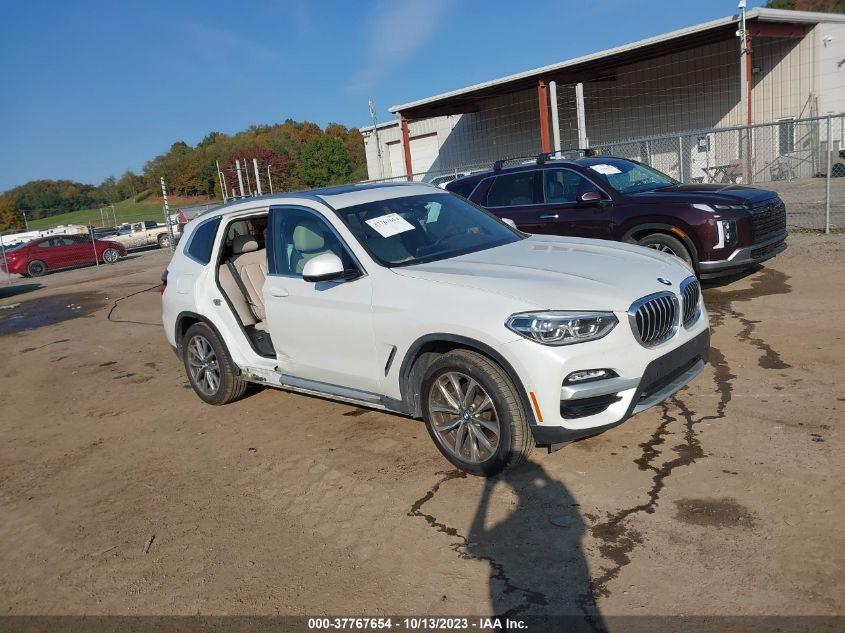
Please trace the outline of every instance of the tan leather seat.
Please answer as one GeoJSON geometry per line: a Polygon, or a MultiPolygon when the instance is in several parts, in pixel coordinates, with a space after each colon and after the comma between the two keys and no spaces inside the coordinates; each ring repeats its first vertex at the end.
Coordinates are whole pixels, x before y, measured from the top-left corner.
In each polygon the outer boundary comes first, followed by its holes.
{"type": "Polygon", "coordinates": [[[311,219],[302,221],[295,226],[292,235],[293,249],[291,255],[290,269],[297,274],[301,274],[306,263],[312,258],[325,253],[332,252],[326,246],[323,233],[324,229],[320,222],[311,219]]]}
{"type": "Polygon", "coordinates": [[[243,292],[233,277],[228,265],[220,265],[219,276],[221,286],[235,309],[244,325],[253,325],[260,330],[264,330],[266,315],[263,297],[263,288],[267,273],[266,249],[259,249],[257,240],[251,235],[242,235],[234,238],[232,244],[232,255],[229,259],[243,286],[243,292]],[[244,290],[249,298],[249,304],[244,296],[244,290]]]}

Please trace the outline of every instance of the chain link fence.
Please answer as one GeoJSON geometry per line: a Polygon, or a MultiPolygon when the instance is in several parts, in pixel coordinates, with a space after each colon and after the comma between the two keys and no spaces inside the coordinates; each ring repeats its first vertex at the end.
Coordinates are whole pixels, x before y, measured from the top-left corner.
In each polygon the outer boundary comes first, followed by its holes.
{"type": "Polygon", "coordinates": [[[29,219],[24,229],[0,232],[0,284],[13,284],[22,278],[40,277],[54,272],[83,267],[97,268],[103,265],[116,264],[128,256],[150,250],[171,249],[171,241],[178,241],[183,224],[218,204],[211,202],[205,204],[175,207],[170,213],[171,231],[161,217],[161,212],[154,209],[129,211],[114,210],[113,206],[70,214],[67,223],[51,224],[48,218],[37,220],[29,219]]]}
{"type": "Polygon", "coordinates": [[[786,203],[788,227],[794,230],[845,231],[845,114],[803,119],[790,119],[767,124],[706,130],[604,143],[591,149],[602,155],[611,155],[641,161],[685,183],[725,185],[745,184],[776,191],[786,203]]]}
{"type": "MultiPolygon", "coordinates": [[[[845,232],[845,115],[782,120],[775,123],[689,131],[673,134],[606,142],[586,148],[595,153],[640,161],[686,184],[747,185],[776,191],[786,203],[788,227],[792,230],[845,232]]],[[[492,169],[493,162],[475,162],[412,174],[412,179],[442,186],[454,179],[478,171],[492,169]]],[[[497,156],[503,166],[535,163],[537,154],[514,157],[497,156]]],[[[403,182],[409,180],[405,174],[388,178],[371,180],[365,182],[403,182]]],[[[573,158],[583,154],[582,150],[564,150],[557,157],[573,158]]]]}

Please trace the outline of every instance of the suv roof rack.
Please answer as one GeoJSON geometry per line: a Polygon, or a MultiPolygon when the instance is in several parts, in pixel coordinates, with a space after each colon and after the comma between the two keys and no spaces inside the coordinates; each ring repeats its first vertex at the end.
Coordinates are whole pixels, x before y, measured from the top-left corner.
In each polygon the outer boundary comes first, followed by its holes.
{"type": "Polygon", "coordinates": [[[499,171],[504,167],[504,163],[507,162],[522,159],[534,159],[537,164],[543,164],[550,160],[565,159],[562,155],[566,153],[577,153],[585,157],[596,156],[600,154],[598,148],[568,148],[566,149],[556,150],[549,152],[543,152],[536,154],[508,157],[497,160],[493,163],[493,171],[499,171]]]}

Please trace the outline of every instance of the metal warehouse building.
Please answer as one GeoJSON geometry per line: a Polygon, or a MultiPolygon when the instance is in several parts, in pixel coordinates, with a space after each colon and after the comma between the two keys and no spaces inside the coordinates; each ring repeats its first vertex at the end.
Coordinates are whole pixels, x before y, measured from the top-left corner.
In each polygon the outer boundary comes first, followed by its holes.
{"type": "Polygon", "coordinates": [[[397,120],[363,128],[369,177],[431,180],[441,175],[490,165],[494,160],[553,151],[588,147],[641,160],[686,181],[746,181],[776,179],[776,169],[799,170],[802,177],[816,174],[828,136],[836,149],[843,146],[841,121],[834,135],[823,126],[825,115],[845,112],[845,15],[757,8],[747,11],[743,38],[742,15],[734,15],[585,56],[392,107],[397,120]],[[786,154],[791,161],[784,165],[778,161],[786,154]]]}

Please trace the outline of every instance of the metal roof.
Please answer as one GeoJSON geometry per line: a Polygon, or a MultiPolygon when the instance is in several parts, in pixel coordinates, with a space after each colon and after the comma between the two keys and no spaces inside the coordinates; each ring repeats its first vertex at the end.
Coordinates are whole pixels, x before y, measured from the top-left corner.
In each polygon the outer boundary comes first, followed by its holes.
{"type": "MultiPolygon", "coordinates": [[[[556,75],[578,79],[578,71],[591,70],[582,81],[596,77],[596,66],[606,69],[646,58],[651,58],[676,50],[695,47],[704,43],[735,37],[735,27],[739,15],[732,15],[670,32],[624,45],[470,86],[419,100],[391,107],[390,112],[403,114],[409,118],[424,118],[446,114],[473,111],[471,104],[472,100],[523,89],[539,78],[554,79],[556,75]],[[685,40],[687,45],[679,44],[685,40]]],[[[845,15],[825,13],[758,8],[746,12],[746,21],[777,22],[791,24],[815,24],[821,22],[845,22],[845,15]]]]}

